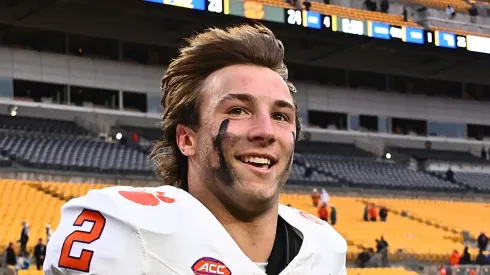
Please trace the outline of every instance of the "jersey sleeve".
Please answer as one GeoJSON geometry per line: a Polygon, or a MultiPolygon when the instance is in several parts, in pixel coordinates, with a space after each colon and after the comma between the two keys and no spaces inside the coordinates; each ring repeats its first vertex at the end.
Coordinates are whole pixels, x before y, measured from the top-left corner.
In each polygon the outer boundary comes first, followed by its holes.
{"type": "Polygon", "coordinates": [[[91,191],[86,196],[71,200],[62,207],[60,223],[49,241],[47,246],[46,257],[43,268],[46,275],[69,275],[92,274],[102,275],[125,274],[144,274],[145,260],[142,240],[138,229],[125,220],[124,211],[118,209],[116,205],[111,205],[111,200],[100,191],[91,191]]]}

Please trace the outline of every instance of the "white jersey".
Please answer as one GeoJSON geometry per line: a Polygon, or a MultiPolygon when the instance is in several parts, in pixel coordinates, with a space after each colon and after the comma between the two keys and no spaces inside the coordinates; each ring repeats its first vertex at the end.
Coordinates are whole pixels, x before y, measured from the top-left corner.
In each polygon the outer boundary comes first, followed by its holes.
{"type": "MultiPolygon", "coordinates": [[[[100,190],[92,190],[85,196],[71,200],[62,207],[61,221],[47,245],[47,253],[44,265],[45,275],[78,275],[82,274],[111,275],[252,275],[267,275],[264,271],[247,257],[212,213],[195,198],[183,190],[168,185],[154,188],[112,187],[100,190]]],[[[283,219],[299,232],[303,240],[299,253],[279,275],[318,275],[346,275],[345,265],[347,246],[346,242],[331,226],[311,215],[280,204],[279,214],[283,219]]]]}

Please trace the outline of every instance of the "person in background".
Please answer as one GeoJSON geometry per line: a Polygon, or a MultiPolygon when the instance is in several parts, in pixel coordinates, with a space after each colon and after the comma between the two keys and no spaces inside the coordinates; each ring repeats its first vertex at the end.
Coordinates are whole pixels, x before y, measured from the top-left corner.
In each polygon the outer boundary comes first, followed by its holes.
{"type": "Polygon", "coordinates": [[[477,239],[478,247],[481,250],[485,251],[487,248],[489,241],[489,240],[485,233],[483,232],[481,232],[477,239]]]}
{"type": "Polygon", "coordinates": [[[328,209],[326,204],[321,204],[323,205],[319,208],[318,213],[319,218],[324,221],[328,222],[329,212],[328,214],[328,209]]]}
{"type": "Polygon", "coordinates": [[[327,191],[325,190],[327,189],[322,189],[322,193],[321,194],[320,199],[323,204],[328,205],[328,200],[329,202],[330,197],[327,191]]]}
{"type": "Polygon", "coordinates": [[[48,243],[53,233],[53,231],[49,222],[48,224],[47,222],[46,227],[46,239],[48,243]]]}
{"type": "Polygon", "coordinates": [[[320,198],[320,194],[316,188],[314,188],[311,195],[312,201],[312,203],[314,207],[318,207],[319,205],[320,198]]]}
{"type": "Polygon", "coordinates": [[[382,206],[379,212],[379,215],[381,222],[385,222],[387,218],[388,213],[388,209],[384,206],[382,206]]]}
{"type": "Polygon", "coordinates": [[[468,251],[468,247],[466,245],[463,252],[459,260],[459,264],[462,265],[471,264],[471,256],[468,251]]]}
{"type": "Polygon", "coordinates": [[[483,250],[480,249],[479,252],[479,254],[477,255],[475,263],[478,265],[485,265],[490,264],[487,261],[487,259],[485,255],[483,254],[483,250]]]}
{"type": "Polygon", "coordinates": [[[368,213],[369,213],[368,209],[368,205],[366,205],[363,212],[363,220],[367,222],[368,221],[369,221],[368,213]]]}
{"type": "Polygon", "coordinates": [[[16,266],[17,264],[17,258],[14,249],[13,244],[14,243],[10,242],[6,250],[6,264],[12,266],[16,266]]]}
{"type": "Polygon", "coordinates": [[[375,221],[373,222],[377,221],[377,217],[378,213],[376,206],[374,203],[371,203],[368,212],[369,210],[369,220],[371,221],[375,221]]]}
{"type": "Polygon", "coordinates": [[[362,251],[358,256],[357,261],[357,263],[360,268],[364,268],[365,267],[367,262],[370,260],[371,256],[369,253],[367,248],[363,246],[362,251]]]}
{"type": "Polygon", "coordinates": [[[35,247],[34,250],[34,258],[35,256],[37,270],[41,270],[43,265],[46,253],[46,245],[43,244],[43,242],[42,238],[39,238],[38,243],[35,247]]]}
{"type": "Polygon", "coordinates": [[[27,252],[27,248],[26,248],[29,238],[29,232],[30,234],[29,226],[26,221],[23,221],[22,224],[22,228],[20,236],[20,239],[17,241],[21,244],[20,245],[21,254],[26,254],[27,252]]]}
{"type": "Polygon", "coordinates": [[[334,226],[336,224],[337,218],[337,211],[334,205],[332,203],[331,207],[330,216],[331,225],[334,226]]]}
{"type": "Polygon", "coordinates": [[[451,266],[455,266],[459,264],[460,256],[457,250],[453,250],[453,251],[449,259],[449,262],[451,266]]]}

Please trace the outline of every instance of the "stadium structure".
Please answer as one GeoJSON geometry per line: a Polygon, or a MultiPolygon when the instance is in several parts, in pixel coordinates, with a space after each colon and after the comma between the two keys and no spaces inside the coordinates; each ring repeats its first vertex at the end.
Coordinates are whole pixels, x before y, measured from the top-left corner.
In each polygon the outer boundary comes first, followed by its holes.
{"type": "MultiPolygon", "coordinates": [[[[304,126],[303,136],[297,147],[291,176],[280,202],[317,215],[311,199],[312,188],[326,189],[337,210],[336,228],[348,242],[348,275],[443,274],[441,269],[452,275],[490,274],[490,265],[478,264],[477,238],[482,231],[490,235],[490,102],[490,2],[486,0],[266,0],[42,0],[1,0],[0,8],[0,246],[2,253],[9,242],[18,241],[22,220],[30,224],[31,234],[27,247],[31,254],[38,238],[46,238],[46,223],[56,229],[62,204],[93,189],[114,185],[158,185],[147,157],[153,142],[161,137],[160,81],[171,58],[175,56],[183,38],[206,27],[258,21],[271,28],[286,46],[286,59],[291,78],[298,90],[296,96],[304,126]],[[365,222],[362,212],[373,203],[388,210],[387,222],[365,222]],[[376,242],[383,235],[389,247],[375,254],[360,269],[358,256],[364,248],[376,248],[376,242]],[[450,265],[450,254],[456,249],[460,254],[466,246],[471,255],[471,263],[450,265]],[[381,252],[383,260],[375,260],[381,252]]],[[[21,275],[39,275],[34,264],[26,270],[8,266],[2,261],[2,270],[21,275]]]]}

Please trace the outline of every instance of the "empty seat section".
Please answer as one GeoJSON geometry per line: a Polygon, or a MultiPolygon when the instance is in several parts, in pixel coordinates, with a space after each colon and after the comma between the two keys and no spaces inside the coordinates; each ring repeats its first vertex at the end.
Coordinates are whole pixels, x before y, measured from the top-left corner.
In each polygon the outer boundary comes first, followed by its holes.
{"type": "Polygon", "coordinates": [[[79,126],[73,121],[69,121],[49,119],[26,117],[24,117],[0,115],[0,129],[6,131],[21,131],[43,133],[49,134],[53,133],[56,134],[79,135],[77,136],[85,135],[89,135],[89,132],[85,129],[79,126]]]}
{"type": "Polygon", "coordinates": [[[316,167],[317,169],[347,182],[352,186],[361,187],[371,187],[401,189],[410,189],[434,191],[452,191],[463,190],[460,186],[445,181],[436,177],[420,171],[409,169],[401,165],[390,163],[377,161],[371,158],[359,159],[361,158],[342,158],[316,154],[303,154],[310,164],[316,167]]]}
{"type": "Polygon", "coordinates": [[[451,162],[482,163],[489,163],[488,161],[476,157],[472,155],[468,152],[452,151],[438,150],[430,149],[432,150],[409,148],[391,148],[388,150],[393,150],[417,159],[439,161],[451,162]]]}
{"type": "Polygon", "coordinates": [[[490,174],[486,173],[482,173],[462,172],[455,172],[454,175],[454,179],[479,190],[486,191],[486,192],[490,191],[490,174]]]}
{"type": "Polygon", "coordinates": [[[151,175],[152,171],[146,154],[134,148],[117,143],[106,142],[95,139],[74,137],[70,138],[64,138],[43,136],[25,135],[12,133],[6,134],[1,132],[0,137],[0,149],[12,159],[28,167],[44,169],[52,169],[91,172],[128,174],[147,175],[151,175]]]}

